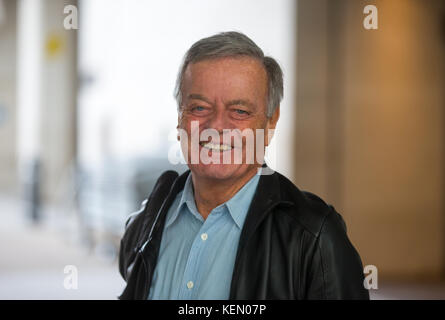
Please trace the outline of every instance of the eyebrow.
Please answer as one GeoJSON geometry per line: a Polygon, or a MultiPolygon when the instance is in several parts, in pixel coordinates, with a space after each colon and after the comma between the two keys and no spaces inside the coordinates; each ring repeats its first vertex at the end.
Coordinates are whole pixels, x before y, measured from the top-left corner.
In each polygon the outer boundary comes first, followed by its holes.
{"type": "MultiPolygon", "coordinates": [[[[255,104],[250,101],[246,99],[234,99],[236,100],[232,100],[227,103],[226,106],[241,105],[253,108],[255,107],[255,104]]],[[[193,93],[188,95],[188,98],[191,99],[201,100],[206,102],[210,104],[212,104],[212,102],[201,94],[193,94],[193,93]]]]}
{"type": "Polygon", "coordinates": [[[189,94],[188,97],[189,99],[193,99],[200,100],[204,101],[210,104],[212,103],[208,99],[203,96],[199,94],[189,94]]]}
{"type": "Polygon", "coordinates": [[[248,100],[244,99],[237,99],[235,100],[229,101],[227,104],[227,106],[240,105],[246,106],[252,108],[256,105],[248,100]]]}

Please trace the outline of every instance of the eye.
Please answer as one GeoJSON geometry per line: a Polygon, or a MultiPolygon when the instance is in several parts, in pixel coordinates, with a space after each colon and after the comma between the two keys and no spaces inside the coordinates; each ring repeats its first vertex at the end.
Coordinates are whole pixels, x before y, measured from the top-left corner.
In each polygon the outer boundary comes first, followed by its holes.
{"type": "Polygon", "coordinates": [[[211,110],[207,107],[200,105],[195,105],[190,108],[190,112],[195,115],[198,116],[202,116],[207,115],[210,111],[211,110]]]}
{"type": "Polygon", "coordinates": [[[235,119],[241,120],[249,118],[249,117],[251,113],[248,111],[241,109],[234,108],[233,110],[232,108],[232,117],[235,119]]]}
{"type": "Polygon", "coordinates": [[[201,112],[205,110],[205,107],[201,106],[193,106],[189,109],[193,112],[201,112]]]}

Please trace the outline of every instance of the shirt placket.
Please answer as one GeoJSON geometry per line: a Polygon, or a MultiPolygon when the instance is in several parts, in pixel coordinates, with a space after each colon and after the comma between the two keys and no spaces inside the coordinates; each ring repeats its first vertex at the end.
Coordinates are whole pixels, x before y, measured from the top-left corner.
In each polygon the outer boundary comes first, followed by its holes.
{"type": "Polygon", "coordinates": [[[209,215],[205,222],[203,223],[194,240],[189,254],[181,284],[181,288],[179,294],[179,299],[196,299],[200,283],[201,275],[206,264],[204,251],[207,249],[208,245],[209,230],[212,225],[216,223],[218,216],[213,215],[209,215]]]}

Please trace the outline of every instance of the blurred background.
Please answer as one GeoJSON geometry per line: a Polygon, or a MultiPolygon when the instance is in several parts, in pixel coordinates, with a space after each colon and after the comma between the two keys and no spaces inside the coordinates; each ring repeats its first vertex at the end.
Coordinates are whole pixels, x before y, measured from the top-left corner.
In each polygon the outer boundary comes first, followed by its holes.
{"type": "Polygon", "coordinates": [[[187,167],[167,161],[170,152],[179,151],[176,139],[176,105],[173,94],[176,75],[184,53],[195,41],[218,32],[232,30],[241,31],[253,39],[267,54],[276,58],[284,70],[285,93],[269,163],[275,169],[289,177],[299,188],[315,193],[334,206],[344,217],[350,238],[360,254],[364,265],[375,265],[378,271],[378,289],[369,290],[373,299],[445,299],[445,2],[440,0],[297,0],[152,1],[144,0],[0,0],[0,299],[116,299],[124,287],[117,265],[117,254],[126,219],[149,194],[157,177],[167,168],[182,172],[187,167]],[[364,29],[364,7],[370,3],[378,9],[378,29],[364,29]],[[67,266],[76,266],[78,288],[66,289],[67,266]]]}

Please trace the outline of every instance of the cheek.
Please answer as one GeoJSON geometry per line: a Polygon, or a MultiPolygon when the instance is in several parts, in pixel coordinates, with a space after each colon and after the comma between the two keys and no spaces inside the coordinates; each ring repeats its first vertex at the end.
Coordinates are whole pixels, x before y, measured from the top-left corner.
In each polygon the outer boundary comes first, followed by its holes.
{"type": "Polygon", "coordinates": [[[189,115],[183,114],[178,120],[178,127],[182,129],[188,131],[186,132],[190,132],[191,124],[193,120],[189,115]]]}
{"type": "Polygon", "coordinates": [[[267,126],[267,121],[261,118],[262,119],[255,118],[244,125],[245,128],[248,128],[256,132],[256,130],[265,130],[267,126]]]}
{"type": "Polygon", "coordinates": [[[268,134],[266,129],[267,127],[267,120],[265,119],[259,119],[257,120],[254,126],[256,128],[254,132],[255,137],[255,141],[256,141],[255,146],[259,146],[262,144],[264,147],[266,144],[267,138],[267,134],[268,134]],[[258,141],[257,140],[262,140],[261,144],[259,141],[258,141]],[[257,144],[260,143],[260,145],[257,144]]]}
{"type": "Polygon", "coordinates": [[[198,143],[199,142],[200,130],[201,132],[203,128],[202,121],[192,117],[184,117],[179,121],[178,126],[178,128],[182,133],[185,137],[181,138],[181,140],[185,140],[191,141],[191,139],[197,139],[198,143]]]}

